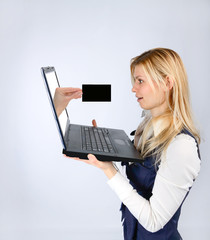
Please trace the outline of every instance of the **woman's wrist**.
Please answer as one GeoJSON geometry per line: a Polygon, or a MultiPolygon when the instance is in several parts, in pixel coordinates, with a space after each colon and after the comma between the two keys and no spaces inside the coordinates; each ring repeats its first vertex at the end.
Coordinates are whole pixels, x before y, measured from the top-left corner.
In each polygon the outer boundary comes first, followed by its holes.
{"type": "Polygon", "coordinates": [[[117,172],[116,168],[112,165],[112,166],[108,168],[103,170],[106,176],[110,179],[114,176],[115,176],[115,175],[117,172]]]}

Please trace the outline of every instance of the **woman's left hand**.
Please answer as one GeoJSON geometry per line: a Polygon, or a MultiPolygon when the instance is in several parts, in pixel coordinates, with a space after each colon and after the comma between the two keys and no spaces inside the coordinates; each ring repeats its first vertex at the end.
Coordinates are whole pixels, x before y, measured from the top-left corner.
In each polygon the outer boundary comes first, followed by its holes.
{"type": "Polygon", "coordinates": [[[89,154],[87,155],[88,159],[89,160],[77,158],[72,158],[65,155],[64,156],[68,157],[68,158],[80,161],[85,163],[96,167],[104,171],[105,174],[109,179],[113,177],[117,172],[117,171],[113,165],[113,163],[111,162],[103,161],[99,161],[93,154],[89,154]]]}
{"type": "MultiPolygon", "coordinates": [[[[68,158],[80,161],[96,167],[102,170],[106,170],[112,167],[113,166],[112,162],[100,161],[92,154],[88,154],[88,156],[87,154],[88,160],[86,159],[82,159],[74,157],[73,158],[69,157],[68,158]]],[[[65,156],[67,157],[66,154],[65,156]]]]}

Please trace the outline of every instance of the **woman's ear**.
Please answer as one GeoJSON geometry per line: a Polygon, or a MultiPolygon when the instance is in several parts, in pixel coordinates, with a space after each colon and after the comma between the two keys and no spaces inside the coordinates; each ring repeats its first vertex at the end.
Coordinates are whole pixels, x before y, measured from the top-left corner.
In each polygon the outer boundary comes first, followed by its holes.
{"type": "Polygon", "coordinates": [[[171,90],[173,88],[174,82],[172,78],[168,76],[167,76],[165,80],[167,90],[171,90]]]}

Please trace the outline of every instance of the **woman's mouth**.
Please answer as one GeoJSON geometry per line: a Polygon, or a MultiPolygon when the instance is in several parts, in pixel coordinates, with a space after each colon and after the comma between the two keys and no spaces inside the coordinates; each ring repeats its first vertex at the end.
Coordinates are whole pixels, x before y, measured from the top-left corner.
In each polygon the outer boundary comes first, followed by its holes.
{"type": "Polygon", "coordinates": [[[142,100],[144,98],[142,97],[141,97],[137,99],[138,102],[142,100]]]}

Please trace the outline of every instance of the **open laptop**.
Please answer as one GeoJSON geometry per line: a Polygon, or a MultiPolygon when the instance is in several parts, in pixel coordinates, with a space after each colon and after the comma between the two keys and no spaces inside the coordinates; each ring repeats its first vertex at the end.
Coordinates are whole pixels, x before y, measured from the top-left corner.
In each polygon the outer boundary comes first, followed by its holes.
{"type": "Polygon", "coordinates": [[[71,157],[78,157],[82,159],[87,159],[87,155],[90,153],[95,155],[98,160],[103,161],[111,161],[134,162],[140,162],[140,155],[129,138],[123,130],[97,127],[80,125],[71,123],[67,110],[68,109],[64,109],[62,113],[58,117],[54,103],[54,97],[56,88],[60,87],[56,72],[54,67],[42,67],[41,70],[53,113],[59,133],[63,147],[63,153],[71,157]]]}

